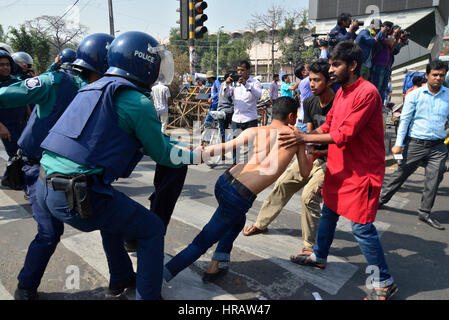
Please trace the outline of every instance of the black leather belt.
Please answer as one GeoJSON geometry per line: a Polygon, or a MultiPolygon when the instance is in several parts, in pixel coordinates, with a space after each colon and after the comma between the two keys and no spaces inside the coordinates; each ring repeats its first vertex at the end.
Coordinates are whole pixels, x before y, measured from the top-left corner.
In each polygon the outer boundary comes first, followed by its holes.
{"type": "MultiPolygon", "coordinates": [[[[44,170],[41,165],[39,172],[39,178],[42,182],[46,181],[46,184],[49,186],[53,187],[51,180],[53,178],[58,178],[68,180],[70,180],[77,177],[75,176],[73,176],[58,174],[57,173],[53,174],[47,176],[44,170]]],[[[91,184],[92,181],[91,176],[85,176],[88,183],[89,184],[91,184]]]]}
{"type": "Polygon", "coordinates": [[[434,140],[423,140],[415,138],[410,137],[410,141],[412,141],[419,144],[423,145],[425,147],[432,147],[437,145],[442,144],[444,143],[444,139],[434,140]]]}
{"type": "Polygon", "coordinates": [[[245,186],[238,180],[232,176],[228,169],[224,174],[225,178],[229,181],[231,185],[235,186],[240,195],[241,195],[245,198],[251,202],[252,202],[256,199],[257,195],[255,194],[245,186]]]}

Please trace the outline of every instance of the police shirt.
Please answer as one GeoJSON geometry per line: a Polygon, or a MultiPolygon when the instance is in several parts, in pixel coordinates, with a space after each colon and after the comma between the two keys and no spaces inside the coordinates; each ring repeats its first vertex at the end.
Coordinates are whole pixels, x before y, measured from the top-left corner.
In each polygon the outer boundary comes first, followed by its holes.
{"type": "MultiPolygon", "coordinates": [[[[121,129],[141,142],[143,146],[143,153],[151,158],[159,164],[171,167],[180,167],[186,165],[182,163],[173,163],[170,157],[173,148],[178,142],[169,138],[161,133],[161,123],[158,118],[156,110],[149,98],[140,92],[132,89],[123,89],[114,96],[114,105],[116,109],[118,117],[118,124],[121,129]]],[[[89,174],[101,174],[104,169],[100,168],[93,169],[83,166],[71,160],[44,149],[41,164],[47,174],[58,173],[66,175],[89,174]]],[[[194,163],[196,159],[193,153],[190,153],[190,163],[194,163]]]]}
{"type": "MultiPolygon", "coordinates": [[[[52,72],[48,73],[45,73],[37,77],[27,79],[0,89],[0,108],[11,108],[21,106],[28,104],[36,104],[38,117],[43,118],[49,115],[53,110],[54,104],[58,95],[59,87],[61,80],[61,76],[59,72],[52,72]]],[[[80,77],[76,76],[74,78],[75,84],[79,89],[88,83],[80,77]]]]}

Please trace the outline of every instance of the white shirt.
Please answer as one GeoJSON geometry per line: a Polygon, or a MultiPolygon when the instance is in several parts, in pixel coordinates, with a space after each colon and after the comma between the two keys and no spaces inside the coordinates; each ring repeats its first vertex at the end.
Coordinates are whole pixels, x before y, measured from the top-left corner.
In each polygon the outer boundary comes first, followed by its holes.
{"type": "Polygon", "coordinates": [[[235,87],[227,83],[225,90],[227,96],[232,96],[234,103],[234,113],[232,119],[233,122],[240,123],[245,123],[253,120],[257,120],[257,103],[262,95],[262,86],[260,82],[250,77],[246,82],[245,86],[239,83],[237,83],[235,87]]]}
{"type": "Polygon", "coordinates": [[[152,96],[154,105],[158,115],[161,114],[168,113],[168,98],[170,98],[170,92],[167,86],[160,84],[156,84],[158,85],[153,86],[151,90],[152,92],[152,96]]]}
{"type": "Polygon", "coordinates": [[[270,85],[269,94],[269,95],[272,100],[276,100],[278,97],[279,91],[279,87],[278,83],[273,81],[270,85]]]}

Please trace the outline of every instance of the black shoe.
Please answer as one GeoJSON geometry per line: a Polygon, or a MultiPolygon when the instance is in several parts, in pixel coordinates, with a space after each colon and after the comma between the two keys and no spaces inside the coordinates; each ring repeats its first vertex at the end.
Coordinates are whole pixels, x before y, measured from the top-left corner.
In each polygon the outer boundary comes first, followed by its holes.
{"type": "Polygon", "coordinates": [[[38,300],[38,294],[36,289],[25,289],[18,287],[17,288],[14,294],[14,299],[17,300],[38,300]]]}
{"type": "Polygon", "coordinates": [[[107,293],[110,295],[114,296],[118,296],[119,295],[125,291],[125,289],[132,289],[136,288],[136,275],[133,275],[130,279],[123,281],[115,283],[110,283],[108,289],[107,293]]]}
{"type": "Polygon", "coordinates": [[[128,252],[136,252],[137,250],[137,240],[126,240],[124,244],[125,250],[128,252]]]}
{"type": "Polygon", "coordinates": [[[445,230],[445,227],[441,226],[441,225],[435,218],[431,218],[430,215],[431,214],[423,214],[419,213],[419,220],[424,222],[431,226],[432,227],[439,230],[445,230]]]}
{"type": "Polygon", "coordinates": [[[228,272],[228,267],[224,268],[219,268],[219,271],[216,273],[210,273],[204,272],[202,279],[203,282],[205,283],[209,282],[213,282],[224,275],[228,272]]]}

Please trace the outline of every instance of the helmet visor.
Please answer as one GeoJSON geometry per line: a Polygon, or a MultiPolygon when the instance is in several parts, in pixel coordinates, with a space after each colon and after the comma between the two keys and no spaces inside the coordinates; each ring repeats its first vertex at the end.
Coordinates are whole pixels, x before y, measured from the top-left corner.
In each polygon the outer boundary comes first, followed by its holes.
{"type": "Polygon", "coordinates": [[[165,85],[170,85],[174,77],[174,60],[172,54],[169,50],[166,49],[165,45],[161,45],[156,48],[153,49],[156,49],[161,59],[160,69],[159,74],[157,81],[158,82],[165,85]]]}

